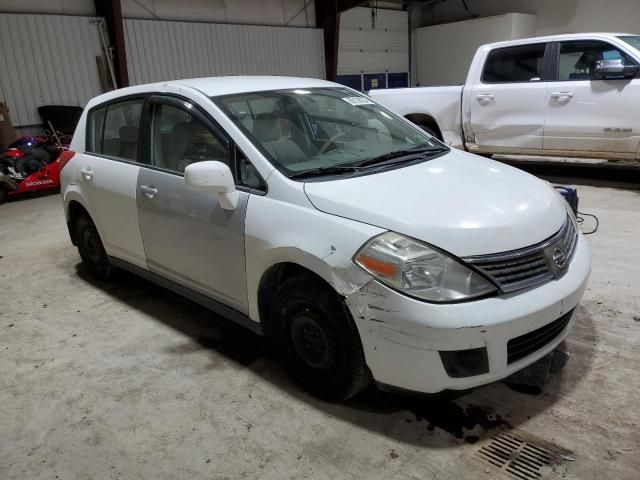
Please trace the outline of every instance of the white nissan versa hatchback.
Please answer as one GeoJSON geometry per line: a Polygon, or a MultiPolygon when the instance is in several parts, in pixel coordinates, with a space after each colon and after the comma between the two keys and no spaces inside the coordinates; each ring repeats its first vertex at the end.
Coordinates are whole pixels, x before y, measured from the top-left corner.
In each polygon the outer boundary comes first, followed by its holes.
{"type": "Polygon", "coordinates": [[[106,280],[118,266],[194,300],[260,334],[272,337],[295,378],[315,393],[334,400],[350,398],[373,380],[380,386],[424,392],[469,388],[499,380],[543,357],[565,338],[571,328],[590,273],[590,251],[566,202],[547,183],[509,166],[450,148],[358,92],[323,80],[276,77],[199,78],[125,88],[93,98],[84,110],[69,151],[61,158],[62,196],[71,238],[89,272],[106,280]]]}

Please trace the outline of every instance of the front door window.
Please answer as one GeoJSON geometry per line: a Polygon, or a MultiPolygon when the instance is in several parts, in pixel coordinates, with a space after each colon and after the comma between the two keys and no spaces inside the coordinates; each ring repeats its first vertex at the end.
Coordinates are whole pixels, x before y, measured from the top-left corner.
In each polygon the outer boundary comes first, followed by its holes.
{"type": "Polygon", "coordinates": [[[558,80],[563,81],[596,80],[598,79],[595,69],[598,61],[605,60],[620,60],[623,65],[632,65],[636,63],[628,55],[617,48],[605,42],[589,40],[583,41],[561,42],[560,47],[558,70],[558,80]]]}
{"type": "Polygon", "coordinates": [[[228,164],[230,156],[227,146],[221,142],[215,134],[193,115],[182,109],[169,104],[157,104],[153,110],[152,125],[151,134],[152,132],[151,165],[182,174],[187,165],[202,161],[221,161],[228,164]]]}

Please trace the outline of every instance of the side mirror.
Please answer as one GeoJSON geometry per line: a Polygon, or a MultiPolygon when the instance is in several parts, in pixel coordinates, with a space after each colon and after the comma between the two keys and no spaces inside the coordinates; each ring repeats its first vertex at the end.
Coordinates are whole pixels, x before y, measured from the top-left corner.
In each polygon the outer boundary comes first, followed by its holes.
{"type": "Polygon", "coordinates": [[[638,65],[625,65],[622,59],[612,59],[608,60],[597,60],[594,71],[596,79],[609,79],[632,78],[636,76],[640,68],[638,65]]]}
{"type": "Polygon", "coordinates": [[[194,191],[217,193],[219,202],[221,207],[226,210],[234,210],[237,204],[239,195],[235,187],[234,179],[229,166],[219,161],[203,161],[188,165],[185,169],[184,173],[184,177],[187,188],[194,191]]]}

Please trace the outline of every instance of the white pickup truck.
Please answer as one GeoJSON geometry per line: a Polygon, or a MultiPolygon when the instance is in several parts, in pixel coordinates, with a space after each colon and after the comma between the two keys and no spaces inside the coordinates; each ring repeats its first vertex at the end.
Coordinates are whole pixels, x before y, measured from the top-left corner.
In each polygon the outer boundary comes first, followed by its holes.
{"type": "Polygon", "coordinates": [[[422,127],[449,145],[480,154],[525,154],[559,156],[573,156],[614,159],[640,159],[640,117],[637,109],[640,105],[640,35],[603,33],[584,33],[523,39],[490,44],[479,47],[472,61],[465,84],[460,86],[426,87],[369,91],[369,96],[422,127]]]}

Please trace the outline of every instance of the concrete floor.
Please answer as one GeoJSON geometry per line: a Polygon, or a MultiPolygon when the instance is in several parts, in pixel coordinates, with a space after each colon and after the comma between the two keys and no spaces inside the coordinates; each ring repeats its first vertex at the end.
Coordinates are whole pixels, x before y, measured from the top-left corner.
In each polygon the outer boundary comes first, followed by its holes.
{"type": "Polygon", "coordinates": [[[550,478],[637,480],[640,469],[640,347],[640,242],[640,191],[580,187],[581,209],[599,216],[600,231],[588,237],[593,247],[593,274],[574,330],[561,348],[569,354],[568,362],[539,395],[519,393],[500,383],[487,386],[454,400],[443,398],[412,398],[383,394],[371,388],[346,405],[327,404],[309,396],[291,382],[266,343],[192,303],[131,275],[123,274],[115,284],[101,284],[88,280],[68,239],[58,195],[14,201],[0,208],[0,479],[161,479],[288,478],[447,479],[501,478],[493,466],[477,461],[476,451],[502,429],[563,451],[558,464],[543,472],[550,478]]]}

